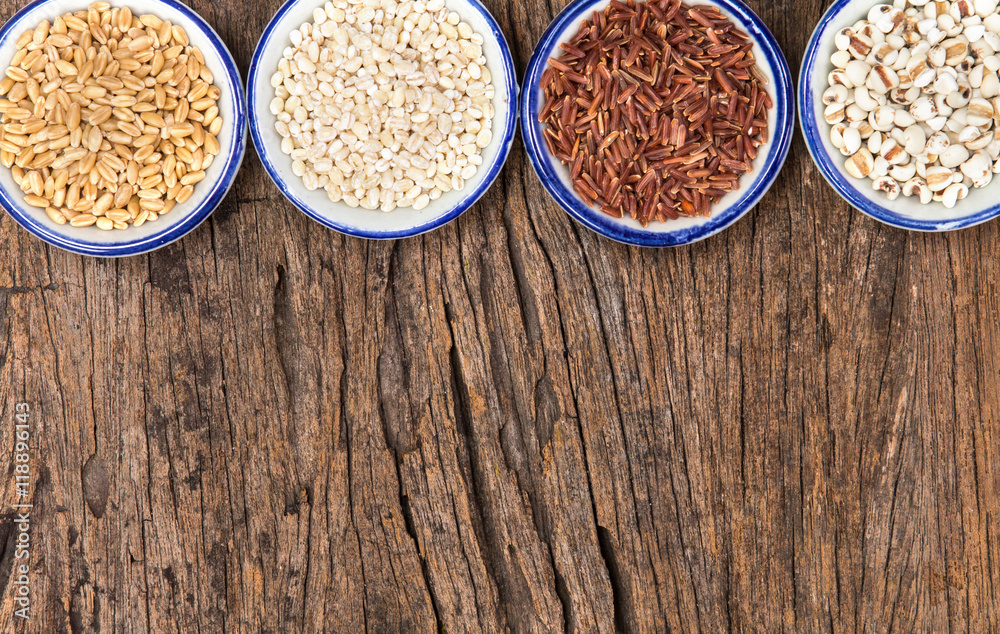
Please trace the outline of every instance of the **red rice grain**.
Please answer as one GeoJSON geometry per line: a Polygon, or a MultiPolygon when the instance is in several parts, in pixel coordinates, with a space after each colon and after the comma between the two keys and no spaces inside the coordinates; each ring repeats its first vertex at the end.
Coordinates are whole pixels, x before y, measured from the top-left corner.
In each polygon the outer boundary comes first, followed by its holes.
{"type": "Polygon", "coordinates": [[[604,11],[594,13],[569,42],[562,44],[563,54],[551,60],[540,81],[546,98],[539,118],[545,125],[544,137],[550,152],[568,167],[578,196],[618,219],[627,214],[644,224],[687,216],[708,216],[712,206],[728,193],[739,189],[739,177],[753,171],[752,162],[768,139],[768,111],[774,105],[765,87],[766,79],[756,66],[751,39],[714,7],[705,5],[691,7],[679,0],[613,0],[604,11]]]}

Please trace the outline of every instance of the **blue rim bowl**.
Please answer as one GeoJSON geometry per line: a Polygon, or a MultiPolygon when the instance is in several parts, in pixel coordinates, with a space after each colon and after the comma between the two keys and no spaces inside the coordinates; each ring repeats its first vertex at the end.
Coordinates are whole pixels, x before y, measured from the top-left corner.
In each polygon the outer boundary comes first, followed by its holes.
{"type": "MultiPolygon", "coordinates": [[[[27,231],[51,245],[81,255],[104,257],[132,256],[150,252],[180,239],[198,227],[219,205],[233,184],[245,153],[246,143],[246,110],[239,71],[225,44],[207,22],[188,7],[174,0],[127,0],[113,2],[113,6],[128,6],[137,15],[150,13],[181,26],[187,31],[192,44],[200,48],[222,94],[218,105],[225,125],[219,136],[221,152],[210,167],[206,179],[197,185],[191,199],[152,222],[122,231],[103,231],[94,227],[77,228],[53,223],[42,210],[26,205],[9,169],[0,167],[0,203],[10,216],[27,231]]],[[[0,30],[0,63],[5,68],[11,59],[15,40],[21,33],[44,19],[51,20],[59,15],[87,8],[87,0],[35,0],[13,15],[0,30]]]]}
{"type": "Polygon", "coordinates": [[[264,30],[252,58],[247,83],[251,136],[265,170],[283,195],[303,213],[323,226],[353,237],[382,240],[412,237],[437,229],[459,217],[482,197],[498,177],[510,153],[517,126],[517,107],[518,89],[511,51],[499,26],[488,10],[477,0],[448,0],[446,5],[484,37],[484,53],[496,88],[493,139],[482,155],[484,160],[476,176],[469,180],[462,191],[446,193],[423,210],[399,209],[389,213],[352,208],[345,203],[330,201],[323,189],[310,192],[291,170],[291,159],[280,150],[281,138],[274,129],[275,117],[270,113],[269,104],[274,95],[270,82],[285,47],[289,45],[289,33],[311,19],[313,9],[323,6],[323,0],[288,0],[278,11],[264,30]]]}
{"type": "Polygon", "coordinates": [[[830,125],[825,122],[822,94],[828,86],[827,79],[829,72],[833,68],[830,57],[835,49],[834,36],[840,30],[867,16],[872,4],[866,0],[838,0],[827,11],[814,31],[807,46],[800,73],[798,93],[800,125],[810,154],[823,176],[838,194],[856,209],[885,224],[902,229],[926,232],[938,232],[958,230],[984,223],[1000,215],[1000,208],[995,191],[990,193],[996,184],[972,192],[953,209],[949,210],[940,204],[921,205],[916,199],[901,197],[892,202],[880,192],[873,190],[870,181],[853,179],[844,169],[845,158],[829,141],[830,125]]]}
{"type": "Polygon", "coordinates": [[[777,41],[757,15],[739,0],[707,0],[703,3],[715,6],[753,39],[758,65],[768,78],[774,105],[770,112],[770,140],[754,163],[754,173],[741,178],[741,189],[726,196],[714,207],[710,218],[683,218],[662,223],[652,223],[646,228],[632,218],[616,219],[587,204],[573,191],[568,169],[551,155],[543,137],[544,125],[537,118],[545,99],[539,83],[550,58],[559,54],[559,44],[569,40],[577,31],[582,21],[609,4],[610,0],[577,0],[565,8],[547,29],[530,59],[523,84],[520,111],[522,131],[529,160],[544,187],[553,198],[572,218],[595,232],[618,242],[645,247],[672,247],[694,243],[721,232],[736,222],[755,206],[775,181],[788,155],[794,124],[794,99],[790,71],[777,41]]]}

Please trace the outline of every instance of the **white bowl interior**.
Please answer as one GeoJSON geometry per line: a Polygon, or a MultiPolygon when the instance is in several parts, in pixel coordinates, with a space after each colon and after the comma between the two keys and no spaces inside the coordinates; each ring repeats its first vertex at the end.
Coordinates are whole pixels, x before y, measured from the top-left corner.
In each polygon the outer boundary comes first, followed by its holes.
{"type": "MultiPolygon", "coordinates": [[[[194,193],[190,199],[156,220],[137,228],[131,227],[122,231],[104,231],[94,226],[82,228],[56,224],[49,219],[42,209],[34,208],[22,203],[23,195],[14,180],[10,170],[0,166],[0,185],[16,203],[19,211],[30,217],[47,230],[76,240],[98,245],[111,245],[143,240],[165,232],[185,219],[214,192],[227,162],[226,158],[243,149],[234,147],[238,139],[237,128],[236,104],[243,87],[234,85],[226,71],[221,52],[216,49],[203,27],[177,9],[155,0],[132,0],[128,2],[112,2],[115,7],[129,6],[134,15],[152,14],[185,28],[192,44],[201,50],[221,92],[218,105],[224,124],[219,137],[221,152],[207,171],[207,177],[194,188],[194,193]]],[[[87,9],[87,0],[52,0],[24,14],[10,31],[10,35],[0,45],[0,64],[6,69],[15,52],[15,43],[20,34],[43,20],[51,20],[63,14],[87,9]]]]}
{"type": "Polygon", "coordinates": [[[483,49],[496,91],[493,103],[496,112],[493,124],[493,140],[482,152],[483,163],[474,177],[466,182],[463,190],[448,192],[422,210],[400,209],[387,213],[351,207],[343,202],[332,203],[324,189],[309,191],[292,171],[292,159],[280,150],[281,137],[275,130],[276,117],[270,113],[269,104],[275,95],[269,80],[276,70],[284,49],[290,45],[289,33],[312,19],[313,9],[324,6],[323,0],[297,0],[274,24],[266,40],[258,45],[258,64],[249,80],[250,116],[255,120],[263,147],[257,147],[280,181],[278,185],[286,196],[338,228],[377,237],[382,233],[404,232],[411,228],[427,226],[464,203],[479,190],[508,145],[514,131],[503,129],[516,110],[516,90],[508,90],[508,85],[516,86],[511,70],[504,64],[504,49],[500,39],[503,35],[494,30],[483,14],[485,9],[470,0],[447,0],[447,8],[455,12],[485,39],[483,49]]]}
{"type": "MultiPolygon", "coordinates": [[[[706,224],[719,214],[739,201],[754,178],[760,175],[777,132],[778,120],[778,107],[770,108],[768,117],[769,127],[769,142],[762,146],[753,164],[754,172],[746,175],[740,181],[740,190],[731,192],[725,196],[712,208],[710,217],[684,217],[664,222],[652,222],[644,229],[639,221],[627,216],[620,219],[614,219],[592,206],[595,212],[631,229],[652,233],[670,233],[706,224]]],[[[778,98],[775,92],[777,71],[763,52],[759,43],[745,27],[739,17],[734,15],[723,6],[709,0],[700,0],[697,4],[715,6],[730,20],[753,38],[755,55],[758,67],[768,80],[767,88],[775,104],[778,98]]],[[[601,0],[592,4],[591,9],[577,21],[568,24],[566,29],[559,35],[552,49],[545,54],[546,59],[562,54],[559,45],[572,39],[578,31],[584,19],[589,19],[592,13],[602,11],[610,4],[611,0],[601,0]]],[[[564,165],[550,153],[544,144],[544,160],[548,161],[566,188],[576,196],[568,167],[564,165]]],[[[538,101],[539,107],[545,102],[541,85],[529,88],[537,91],[539,95],[538,101]]],[[[582,205],[586,204],[577,196],[582,205]]]]}
{"type": "Polygon", "coordinates": [[[873,189],[869,179],[856,180],[845,171],[846,158],[830,141],[831,126],[825,122],[822,94],[829,87],[828,76],[833,67],[830,58],[836,50],[834,37],[837,32],[852,25],[860,19],[865,19],[873,3],[866,0],[854,0],[846,5],[827,25],[817,41],[817,58],[811,74],[807,79],[813,98],[815,119],[823,149],[845,181],[862,196],[876,205],[896,214],[917,220],[942,221],[956,220],[976,213],[997,204],[997,187],[1000,182],[996,180],[984,189],[971,189],[968,197],[958,203],[954,209],[947,209],[943,204],[935,203],[923,205],[916,199],[901,196],[894,201],[890,200],[882,193],[873,189]]]}

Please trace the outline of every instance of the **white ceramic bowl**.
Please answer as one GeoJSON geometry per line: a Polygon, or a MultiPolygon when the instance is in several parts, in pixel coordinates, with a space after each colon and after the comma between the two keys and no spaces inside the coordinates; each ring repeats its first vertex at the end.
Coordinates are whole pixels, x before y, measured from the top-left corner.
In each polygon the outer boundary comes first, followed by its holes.
{"type": "MultiPolygon", "coordinates": [[[[135,15],[152,14],[185,28],[192,44],[201,50],[221,92],[218,104],[224,126],[219,136],[221,152],[207,171],[206,179],[196,186],[192,197],[155,221],[121,231],[103,231],[95,226],[80,228],[53,223],[42,210],[26,205],[9,169],[0,166],[0,202],[8,213],[25,229],[53,246],[84,255],[111,257],[136,255],[154,250],[179,239],[194,229],[214,211],[231,187],[244,156],[246,143],[246,115],[243,89],[235,62],[221,39],[203,19],[186,6],[174,0],[115,0],[112,6],[128,6],[135,15]]],[[[86,9],[87,0],[36,0],[12,16],[0,30],[0,66],[7,67],[15,52],[15,42],[22,33],[43,20],[51,21],[60,15],[86,9]]]]}
{"type": "Polygon", "coordinates": [[[372,239],[391,239],[415,236],[443,226],[463,213],[483,195],[498,176],[509,154],[516,130],[517,86],[510,49],[496,21],[478,0],[447,0],[446,7],[457,13],[485,38],[483,49],[496,91],[493,102],[496,112],[493,129],[493,141],[482,151],[483,163],[475,176],[467,181],[463,190],[446,193],[423,210],[399,209],[387,213],[351,207],[343,202],[333,203],[324,189],[309,191],[292,171],[291,158],[280,151],[281,136],[274,129],[276,119],[268,107],[275,94],[270,82],[286,47],[290,45],[289,33],[312,19],[313,9],[324,6],[323,0],[288,0],[278,11],[265,30],[254,53],[247,81],[251,136],[265,169],[283,194],[306,215],[325,226],[345,234],[372,239]]]}
{"type": "Polygon", "coordinates": [[[770,141],[762,147],[753,165],[754,171],[740,179],[741,189],[725,196],[713,207],[709,218],[682,218],[665,222],[654,222],[645,227],[630,217],[614,218],[589,205],[574,192],[568,168],[550,153],[543,136],[545,126],[537,119],[545,100],[540,83],[549,59],[560,54],[559,44],[570,40],[579,30],[581,23],[595,12],[605,10],[611,0],[575,0],[555,19],[539,42],[529,63],[524,81],[520,117],[527,153],[534,169],[547,191],[566,212],[583,225],[611,239],[633,245],[655,247],[678,246],[695,242],[725,230],[749,211],[773,184],[785,161],[791,142],[794,118],[794,100],[789,69],[779,46],[771,33],[759,18],[739,0],[705,0],[699,3],[715,6],[754,41],[754,52],[759,68],[769,80],[768,86],[774,105],[769,114],[770,141]]]}
{"type": "Polygon", "coordinates": [[[828,87],[828,74],[833,68],[830,58],[836,49],[834,37],[837,32],[866,17],[876,0],[837,0],[825,14],[816,28],[807,47],[800,74],[798,91],[800,122],[809,151],[824,177],[842,198],[864,213],[888,225],[916,231],[949,231],[970,227],[990,220],[1000,215],[1000,178],[984,189],[973,189],[967,197],[950,210],[938,203],[923,205],[916,199],[901,196],[893,202],[873,188],[870,179],[861,180],[852,178],[844,168],[846,158],[830,142],[830,125],[825,122],[822,94],[828,87]]]}

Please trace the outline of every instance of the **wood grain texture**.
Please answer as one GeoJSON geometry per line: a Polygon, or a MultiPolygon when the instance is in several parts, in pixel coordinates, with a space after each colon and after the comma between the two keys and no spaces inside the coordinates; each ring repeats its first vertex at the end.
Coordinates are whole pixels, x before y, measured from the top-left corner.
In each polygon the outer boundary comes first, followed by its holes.
{"type": "MultiPolygon", "coordinates": [[[[80,258],[45,246],[2,216],[0,229],[0,456],[12,456],[15,404],[32,407],[33,532],[31,621],[13,619],[13,469],[0,476],[0,629],[36,632],[520,632],[564,630],[578,632],[997,632],[1000,621],[1000,224],[944,235],[910,234],[885,227],[852,210],[825,185],[797,136],[784,174],[758,207],[728,232],[691,247],[659,251],[623,247],[580,228],[547,197],[517,144],[501,180],[471,212],[430,236],[391,243],[363,242],[321,229],[283,200],[250,150],[234,190],[210,220],[184,240],[149,256],[113,261],[80,258]]],[[[245,73],[257,38],[280,1],[194,0],[191,4],[219,31],[245,73]]],[[[484,0],[504,28],[521,72],[544,28],[566,1],[484,0]]],[[[797,68],[821,1],[751,1],[797,68]]],[[[21,3],[0,0],[4,18],[21,3]]]]}

